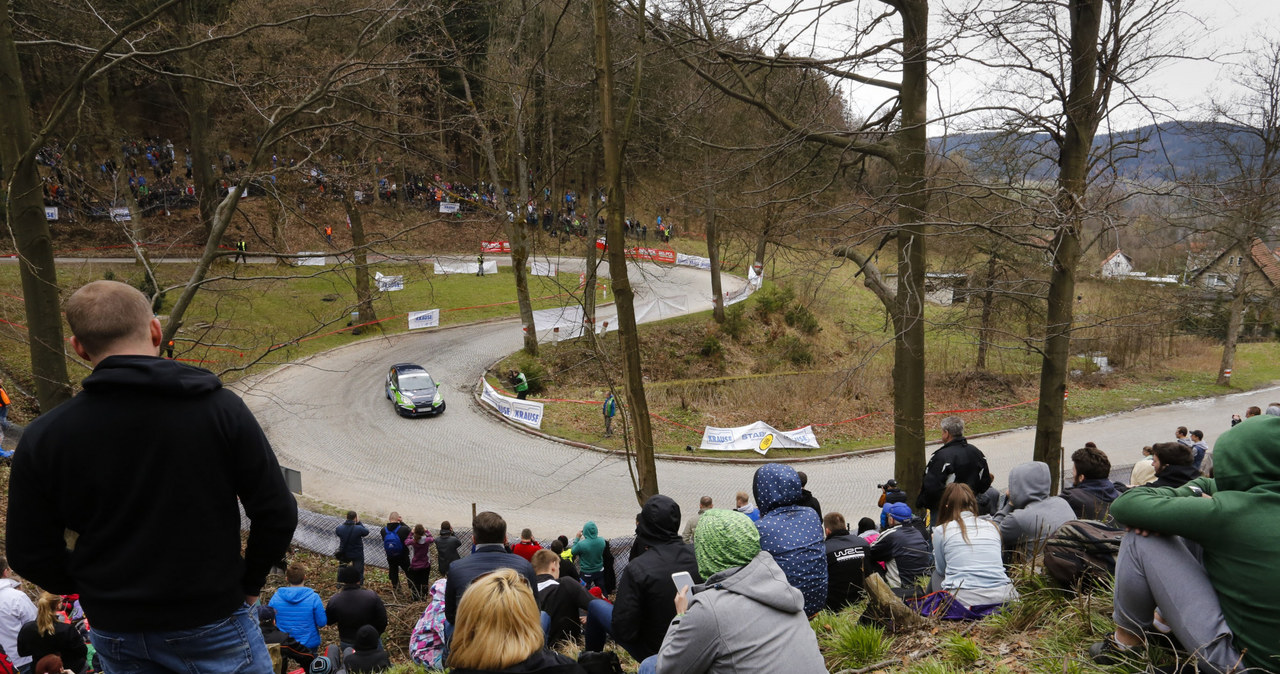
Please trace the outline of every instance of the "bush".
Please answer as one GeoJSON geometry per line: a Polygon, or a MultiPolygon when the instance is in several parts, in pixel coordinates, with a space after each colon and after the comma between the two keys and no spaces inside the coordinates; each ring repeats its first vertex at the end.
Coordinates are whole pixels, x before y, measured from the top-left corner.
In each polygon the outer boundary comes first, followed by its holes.
{"type": "Polygon", "coordinates": [[[794,292],[788,287],[781,287],[774,285],[769,285],[755,293],[757,311],[762,317],[772,314],[785,312],[794,300],[794,292]]]}
{"type": "Polygon", "coordinates": [[[783,356],[793,364],[799,366],[810,365],[814,363],[815,359],[809,345],[793,335],[787,335],[778,340],[777,344],[783,356]]]}
{"type": "Polygon", "coordinates": [[[748,324],[745,314],[745,307],[743,303],[737,303],[726,308],[725,315],[725,320],[720,326],[721,331],[735,340],[740,339],[747,329],[748,324]]]}
{"type": "MultiPolygon", "coordinates": [[[[513,367],[525,374],[529,387],[529,396],[535,396],[544,393],[551,381],[550,375],[546,367],[541,361],[522,353],[515,358],[513,367]]],[[[500,374],[506,384],[505,377],[505,372],[500,374]]]]}
{"type": "Polygon", "coordinates": [[[792,327],[807,335],[814,335],[821,329],[815,315],[805,306],[800,304],[796,304],[785,312],[784,319],[787,325],[792,327]]]}
{"type": "Polygon", "coordinates": [[[719,356],[723,351],[722,345],[718,338],[713,335],[706,335],[703,340],[700,349],[700,354],[705,357],[712,357],[719,356]]]}

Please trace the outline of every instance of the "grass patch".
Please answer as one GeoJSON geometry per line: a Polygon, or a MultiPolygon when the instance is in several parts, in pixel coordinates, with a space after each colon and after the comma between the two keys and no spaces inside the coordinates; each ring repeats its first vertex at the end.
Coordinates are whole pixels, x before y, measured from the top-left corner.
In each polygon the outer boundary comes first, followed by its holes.
{"type": "Polygon", "coordinates": [[[853,620],[844,619],[834,624],[829,632],[819,636],[819,642],[832,669],[855,668],[865,667],[883,661],[893,645],[894,637],[886,635],[883,628],[875,625],[862,624],[853,620]]]}

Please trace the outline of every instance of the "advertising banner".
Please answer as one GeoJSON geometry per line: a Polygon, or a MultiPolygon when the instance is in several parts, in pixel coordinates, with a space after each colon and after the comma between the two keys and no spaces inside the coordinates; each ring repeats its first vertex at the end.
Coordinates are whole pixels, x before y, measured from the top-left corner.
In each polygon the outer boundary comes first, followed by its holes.
{"type": "Polygon", "coordinates": [[[47,206],[44,207],[45,217],[47,221],[57,221],[59,217],[58,207],[53,207],[47,206]]]}
{"type": "Polygon", "coordinates": [[[705,427],[700,449],[724,451],[753,450],[764,456],[773,447],[792,449],[816,449],[820,447],[811,425],[790,431],[780,431],[761,421],[746,426],[730,428],[705,427]]]}
{"type": "Polygon", "coordinates": [[[408,312],[408,329],[410,330],[437,327],[439,326],[439,309],[433,309],[424,311],[414,311],[408,312]]]}
{"type": "MultiPolygon", "coordinates": [[[[448,259],[438,258],[433,262],[434,273],[438,275],[455,274],[467,274],[476,275],[479,270],[479,264],[476,262],[461,261],[454,259],[448,259]]],[[[497,274],[498,270],[497,261],[489,260],[484,262],[483,268],[485,274],[497,274]]]]}
{"type": "Polygon", "coordinates": [[[704,270],[710,270],[711,266],[711,262],[709,258],[702,257],[680,253],[677,253],[675,263],[678,265],[691,267],[704,270]]]}
{"type": "MultiPolygon", "coordinates": [[[[627,247],[623,253],[626,258],[668,263],[674,264],[677,260],[677,255],[675,251],[671,249],[662,249],[643,247],[627,247]]],[[[597,249],[606,250],[607,247],[604,239],[597,239],[596,245],[597,249]]]]}
{"type": "Polygon", "coordinates": [[[533,276],[555,277],[558,273],[558,264],[553,262],[546,261],[542,262],[536,261],[530,261],[529,266],[530,274],[533,276]]]}
{"type": "Polygon", "coordinates": [[[298,255],[303,257],[296,258],[296,266],[326,266],[325,252],[299,252],[298,255]]]}
{"type": "Polygon", "coordinates": [[[482,252],[487,253],[510,253],[510,241],[482,241],[482,252]]]}
{"type": "Polygon", "coordinates": [[[726,293],[724,304],[727,306],[740,302],[748,298],[752,293],[760,288],[763,281],[762,277],[756,274],[754,268],[748,268],[748,280],[747,284],[732,294],[726,293]]]}
{"type": "Polygon", "coordinates": [[[540,428],[544,410],[543,404],[538,402],[517,399],[501,395],[485,380],[483,386],[482,400],[496,409],[504,416],[518,422],[534,428],[540,428]]]}
{"type": "Polygon", "coordinates": [[[398,291],[404,289],[404,278],[402,275],[392,276],[384,275],[379,272],[375,272],[375,282],[379,291],[398,291]]]}
{"type": "Polygon", "coordinates": [[[439,213],[458,213],[460,204],[455,202],[441,202],[439,205],[439,213]]]}
{"type": "Polygon", "coordinates": [[[111,220],[115,222],[124,222],[131,221],[131,213],[127,207],[112,207],[109,212],[111,220]]]}

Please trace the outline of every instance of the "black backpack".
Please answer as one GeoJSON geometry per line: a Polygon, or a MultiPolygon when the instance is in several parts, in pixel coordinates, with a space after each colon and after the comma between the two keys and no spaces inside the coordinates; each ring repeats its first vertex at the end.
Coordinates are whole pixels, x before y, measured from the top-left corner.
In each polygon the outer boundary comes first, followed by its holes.
{"type": "Polygon", "coordinates": [[[589,674],[624,674],[619,658],[616,653],[607,651],[601,652],[584,651],[579,654],[577,661],[579,666],[589,674]]]}
{"type": "Polygon", "coordinates": [[[1125,530],[1096,520],[1073,520],[1062,525],[1048,539],[1044,547],[1044,563],[1046,571],[1057,580],[1072,588],[1093,586],[1108,577],[1114,576],[1117,556],[1125,530]]]}

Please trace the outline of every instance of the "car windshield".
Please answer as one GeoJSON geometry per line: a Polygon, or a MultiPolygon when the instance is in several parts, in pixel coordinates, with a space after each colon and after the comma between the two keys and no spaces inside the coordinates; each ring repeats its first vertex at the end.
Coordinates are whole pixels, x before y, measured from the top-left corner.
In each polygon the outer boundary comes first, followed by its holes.
{"type": "Polygon", "coordinates": [[[400,390],[407,392],[426,391],[434,389],[436,385],[428,373],[412,373],[410,374],[400,374],[399,381],[400,390]]]}

